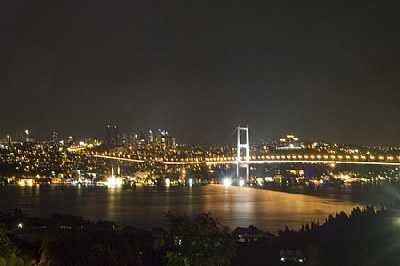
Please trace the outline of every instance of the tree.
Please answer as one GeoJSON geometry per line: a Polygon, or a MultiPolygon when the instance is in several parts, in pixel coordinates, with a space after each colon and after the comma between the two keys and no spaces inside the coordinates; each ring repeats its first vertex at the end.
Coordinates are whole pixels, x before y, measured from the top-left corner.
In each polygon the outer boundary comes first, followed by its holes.
{"type": "Polygon", "coordinates": [[[14,244],[9,238],[6,233],[6,228],[7,227],[2,224],[0,224],[0,265],[24,265],[24,263],[23,259],[17,256],[19,252],[15,245],[14,244]]]}
{"type": "Polygon", "coordinates": [[[167,252],[167,265],[215,265],[227,265],[236,254],[235,242],[228,233],[227,228],[221,230],[217,222],[210,214],[204,213],[195,215],[191,217],[186,214],[180,215],[176,215],[169,212],[165,215],[171,224],[170,233],[172,239],[170,248],[167,252]]]}
{"type": "Polygon", "coordinates": [[[41,249],[41,259],[38,265],[43,265],[50,266],[55,265],[59,266],[66,265],[110,265],[105,256],[105,251],[103,247],[92,240],[88,234],[82,231],[60,231],[47,235],[42,242],[41,249]]]}
{"type": "Polygon", "coordinates": [[[10,254],[18,252],[17,251],[17,249],[14,244],[9,238],[6,233],[6,226],[5,226],[2,224],[0,224],[0,256],[3,257],[8,257],[10,254]]]}

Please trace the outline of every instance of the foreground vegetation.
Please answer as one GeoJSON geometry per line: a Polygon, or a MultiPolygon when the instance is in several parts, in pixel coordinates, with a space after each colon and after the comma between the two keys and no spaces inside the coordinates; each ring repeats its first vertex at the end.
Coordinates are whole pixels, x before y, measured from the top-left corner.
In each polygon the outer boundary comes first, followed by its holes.
{"type": "Polygon", "coordinates": [[[260,230],[254,226],[236,228],[231,232],[228,228],[220,227],[216,220],[209,214],[203,213],[192,216],[169,213],[165,214],[170,226],[167,230],[163,228],[154,228],[150,231],[129,226],[119,229],[114,222],[104,221],[87,221],[80,217],[52,213],[47,219],[28,217],[17,209],[10,213],[0,213],[0,265],[207,265],[279,265],[279,249],[298,249],[304,251],[307,265],[400,265],[400,214],[395,207],[376,209],[368,207],[362,209],[356,208],[348,215],[342,212],[335,215],[330,215],[322,225],[313,222],[309,225],[304,225],[297,231],[286,228],[275,235],[260,230]]]}

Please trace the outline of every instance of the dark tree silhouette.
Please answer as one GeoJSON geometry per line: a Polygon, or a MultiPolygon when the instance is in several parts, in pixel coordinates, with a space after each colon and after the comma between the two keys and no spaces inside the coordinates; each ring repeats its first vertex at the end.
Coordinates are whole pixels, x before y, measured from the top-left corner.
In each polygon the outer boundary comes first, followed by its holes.
{"type": "Polygon", "coordinates": [[[227,265],[236,254],[235,244],[231,236],[228,235],[227,228],[221,229],[220,228],[217,221],[209,214],[205,213],[199,214],[192,217],[186,214],[180,215],[176,215],[171,213],[167,213],[166,216],[171,225],[170,232],[173,241],[172,241],[171,249],[167,251],[166,260],[167,258],[167,265],[227,265]]]}

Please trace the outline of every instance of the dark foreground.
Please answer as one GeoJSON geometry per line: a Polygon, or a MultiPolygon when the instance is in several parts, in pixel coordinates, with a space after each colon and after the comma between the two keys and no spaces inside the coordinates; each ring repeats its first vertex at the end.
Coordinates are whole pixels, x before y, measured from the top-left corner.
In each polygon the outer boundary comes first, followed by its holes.
{"type": "Polygon", "coordinates": [[[168,229],[158,228],[148,231],[129,226],[119,229],[114,222],[104,221],[87,221],[79,217],[57,214],[52,214],[46,219],[25,216],[20,210],[16,210],[0,214],[0,265],[280,265],[291,265],[295,262],[280,263],[280,250],[301,250],[306,257],[305,265],[400,265],[400,213],[396,207],[376,210],[370,207],[364,209],[354,208],[350,215],[343,213],[329,216],[323,225],[315,224],[305,225],[297,232],[286,228],[273,235],[262,231],[251,225],[245,228],[237,228],[232,231],[222,227],[208,214],[199,214],[192,217],[187,215],[165,214],[170,225],[168,229]]]}

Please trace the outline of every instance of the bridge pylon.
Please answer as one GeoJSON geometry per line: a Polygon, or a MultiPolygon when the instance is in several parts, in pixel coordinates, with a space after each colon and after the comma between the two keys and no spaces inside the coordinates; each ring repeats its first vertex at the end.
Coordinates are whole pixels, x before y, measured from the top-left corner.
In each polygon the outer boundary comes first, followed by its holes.
{"type": "Polygon", "coordinates": [[[247,183],[249,182],[249,166],[250,154],[249,135],[249,131],[248,126],[244,127],[239,126],[238,124],[237,131],[237,157],[236,161],[237,167],[237,178],[240,179],[240,168],[245,168],[246,170],[246,174],[245,178],[247,183]],[[244,160],[242,160],[242,153],[244,150],[244,160]],[[242,136],[242,133],[244,133],[244,136],[242,136]]]}

